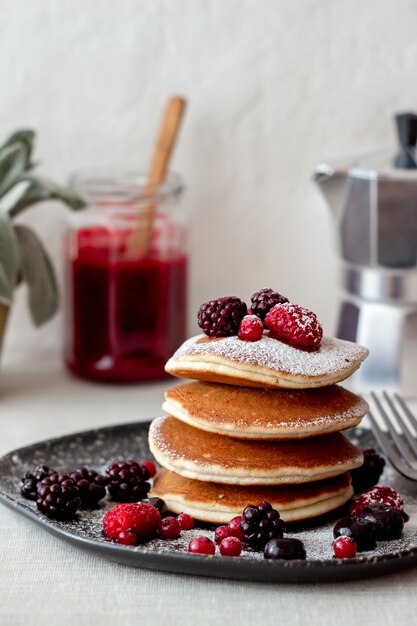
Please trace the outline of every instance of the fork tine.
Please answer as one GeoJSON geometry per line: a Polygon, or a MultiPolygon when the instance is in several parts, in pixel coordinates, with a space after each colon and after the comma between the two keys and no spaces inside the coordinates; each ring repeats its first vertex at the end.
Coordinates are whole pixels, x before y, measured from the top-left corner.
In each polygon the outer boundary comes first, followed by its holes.
{"type": "Polygon", "coordinates": [[[401,415],[395,405],[392,399],[385,390],[383,395],[395,416],[403,431],[406,436],[407,442],[409,446],[412,450],[415,456],[414,463],[417,463],[417,441],[415,437],[407,425],[404,421],[401,415]]]}
{"type": "Polygon", "coordinates": [[[380,427],[373,415],[371,411],[368,411],[368,418],[371,423],[373,431],[380,446],[396,469],[407,478],[417,481],[417,471],[413,470],[405,464],[395,448],[385,433],[380,427]]]}
{"type": "Polygon", "coordinates": [[[394,396],[404,412],[407,416],[409,420],[416,432],[417,434],[417,421],[416,417],[412,413],[402,397],[397,393],[395,393],[394,396]]]}
{"type": "Polygon", "coordinates": [[[387,414],[380,400],[376,394],[372,391],[371,395],[386,425],[389,432],[397,447],[401,452],[405,458],[407,462],[411,465],[415,463],[416,459],[408,447],[404,442],[404,440],[400,437],[387,414]]]}

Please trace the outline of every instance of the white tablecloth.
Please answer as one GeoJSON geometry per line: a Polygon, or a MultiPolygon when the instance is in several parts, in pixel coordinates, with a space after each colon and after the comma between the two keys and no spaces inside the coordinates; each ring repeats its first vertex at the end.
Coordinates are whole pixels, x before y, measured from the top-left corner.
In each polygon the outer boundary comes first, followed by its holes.
{"type": "MultiPolygon", "coordinates": [[[[340,584],[280,585],[210,579],[147,571],[114,564],[80,551],[52,537],[11,511],[0,506],[0,626],[31,625],[111,626],[159,624],[188,626],[230,624],[289,625],[385,626],[417,623],[417,568],[381,578],[340,584]]],[[[160,413],[164,383],[132,387],[116,387],[98,386],[73,379],[66,375],[56,355],[8,355],[0,379],[0,454],[38,440],[92,427],[128,421],[143,420],[160,413]]]]}

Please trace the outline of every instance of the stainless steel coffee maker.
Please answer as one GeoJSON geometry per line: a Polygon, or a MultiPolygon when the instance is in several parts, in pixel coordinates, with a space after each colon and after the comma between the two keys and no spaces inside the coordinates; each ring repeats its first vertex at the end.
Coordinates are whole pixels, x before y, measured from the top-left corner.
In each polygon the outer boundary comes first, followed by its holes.
{"type": "Polygon", "coordinates": [[[368,358],[354,377],[353,385],[356,389],[397,388],[407,396],[417,396],[417,136],[417,114],[405,113],[395,116],[400,146],[395,150],[383,150],[353,158],[343,163],[322,163],[316,167],[315,177],[335,216],[342,262],[342,296],[337,334],[341,338],[356,341],[368,347],[370,351],[368,358]]]}

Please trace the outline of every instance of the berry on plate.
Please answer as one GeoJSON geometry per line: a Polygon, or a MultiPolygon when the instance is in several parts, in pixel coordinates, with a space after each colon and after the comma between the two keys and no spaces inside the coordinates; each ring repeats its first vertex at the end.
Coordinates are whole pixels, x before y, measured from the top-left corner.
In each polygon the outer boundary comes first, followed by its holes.
{"type": "Polygon", "coordinates": [[[267,314],[275,305],[289,302],[287,298],[269,288],[264,288],[257,292],[254,293],[251,298],[251,309],[252,313],[264,321],[267,314]]]}
{"type": "Polygon", "coordinates": [[[263,334],[263,322],[255,315],[247,315],[241,320],[239,327],[238,336],[241,340],[254,342],[260,340],[263,334]]]}
{"type": "Polygon", "coordinates": [[[358,551],[364,551],[373,550],[376,546],[376,527],[374,523],[364,519],[362,520],[352,517],[346,517],[339,520],[334,527],[333,532],[335,539],[342,536],[350,537],[351,539],[355,541],[358,551]]]}
{"type": "Polygon", "coordinates": [[[152,497],[154,498],[145,498],[141,499],[142,504],[143,503],[148,504],[154,507],[158,510],[161,515],[161,516],[166,513],[168,509],[167,508],[166,502],[162,499],[157,497],[152,497]]]}
{"type": "Polygon", "coordinates": [[[333,548],[335,557],[340,558],[352,558],[356,556],[357,552],[357,546],[355,542],[351,537],[345,536],[340,536],[336,538],[333,544],[333,548]]]}
{"type": "Polygon", "coordinates": [[[236,516],[229,521],[228,526],[231,532],[230,535],[235,537],[241,540],[242,542],[244,539],[244,535],[241,529],[240,525],[243,518],[243,516],[239,515],[240,516],[236,516]]]}
{"type": "Polygon", "coordinates": [[[194,520],[192,516],[186,513],[182,513],[177,516],[177,519],[180,525],[182,530],[191,530],[194,526],[194,520]]]}
{"type": "Polygon", "coordinates": [[[150,485],[147,481],[149,478],[149,471],[146,467],[133,460],[128,460],[115,463],[106,468],[106,472],[108,479],[108,490],[113,500],[121,502],[137,502],[146,497],[147,494],[150,489],[150,485]]]}
{"type": "Polygon", "coordinates": [[[215,544],[208,538],[204,536],[199,536],[190,541],[188,548],[188,552],[193,553],[199,554],[214,555],[215,553],[215,544]]]}
{"type": "Polygon", "coordinates": [[[267,542],[274,538],[282,537],[286,529],[285,523],[280,517],[279,512],[272,508],[272,504],[265,502],[261,502],[258,506],[250,505],[243,510],[243,518],[240,523],[240,527],[244,535],[244,542],[259,550],[263,549],[267,542]]]}
{"type": "Polygon", "coordinates": [[[45,465],[38,465],[32,472],[28,471],[23,475],[21,479],[20,490],[22,495],[27,499],[36,500],[36,496],[37,486],[40,481],[47,477],[51,473],[55,472],[45,465]]]}
{"type": "Polygon", "coordinates": [[[362,494],[362,495],[353,502],[350,508],[350,514],[353,516],[357,516],[364,508],[374,504],[386,504],[399,511],[404,512],[404,501],[400,494],[390,487],[386,486],[376,486],[362,494]]]}
{"type": "Polygon", "coordinates": [[[219,526],[215,529],[214,538],[216,543],[218,543],[222,542],[225,538],[230,537],[235,535],[231,534],[233,533],[232,529],[228,526],[224,525],[220,526],[219,526]]]}
{"type": "Polygon", "coordinates": [[[164,539],[172,540],[176,539],[180,536],[181,532],[181,527],[178,519],[172,516],[169,516],[162,519],[158,527],[159,535],[164,539]]]}
{"type": "Polygon", "coordinates": [[[82,508],[95,508],[100,500],[105,497],[106,491],[107,477],[98,474],[98,472],[94,470],[90,470],[85,467],[81,467],[69,473],[69,475],[79,488],[82,508]]]}
{"type": "Polygon", "coordinates": [[[362,493],[367,490],[376,485],[383,471],[385,464],[385,460],[373,449],[368,449],[363,451],[364,457],[364,464],[358,468],[351,470],[352,484],[355,493],[358,494],[362,493]]]}
{"type": "Polygon", "coordinates": [[[317,349],[320,345],[323,334],[322,328],[314,312],[295,304],[286,303],[275,305],[265,317],[265,324],[270,331],[270,336],[296,347],[308,349],[317,349]]]}
{"type": "Polygon", "coordinates": [[[147,468],[149,475],[150,478],[154,477],[156,473],[157,470],[156,465],[152,460],[144,460],[146,461],[142,461],[141,465],[147,468]]]}
{"type": "Polygon", "coordinates": [[[201,305],[198,311],[198,325],[207,336],[214,338],[237,335],[238,333],[240,322],[247,313],[247,306],[239,297],[223,297],[208,302],[201,305]]]}
{"type": "Polygon", "coordinates": [[[240,556],[242,549],[242,543],[238,538],[229,536],[223,539],[221,542],[219,547],[221,555],[227,557],[235,557],[240,556]]]}
{"type": "Polygon", "coordinates": [[[399,538],[402,533],[404,525],[404,514],[400,511],[397,510],[386,504],[373,504],[362,509],[358,515],[357,519],[366,521],[374,524],[376,529],[376,539],[378,540],[387,541],[399,538]]]}
{"type": "Polygon", "coordinates": [[[36,499],[37,507],[41,512],[52,518],[59,519],[68,519],[72,518],[81,506],[81,501],[80,492],[76,484],[68,474],[60,473],[54,473],[48,475],[38,483],[36,499]]]}
{"type": "Polygon", "coordinates": [[[277,537],[268,541],[264,548],[264,558],[269,559],[290,560],[297,559],[306,560],[306,554],[303,542],[301,540],[294,538],[289,538],[277,537]]]}
{"type": "Polygon", "coordinates": [[[131,503],[127,504],[120,504],[107,511],[103,518],[103,531],[106,536],[117,541],[118,536],[121,531],[132,531],[137,536],[137,540],[142,541],[149,539],[156,536],[159,524],[161,520],[160,514],[158,510],[150,504],[142,503],[131,503]]]}
{"type": "Polygon", "coordinates": [[[124,545],[136,545],[137,541],[137,537],[136,534],[129,530],[125,530],[127,531],[121,531],[118,535],[116,541],[121,544],[124,545]]]}

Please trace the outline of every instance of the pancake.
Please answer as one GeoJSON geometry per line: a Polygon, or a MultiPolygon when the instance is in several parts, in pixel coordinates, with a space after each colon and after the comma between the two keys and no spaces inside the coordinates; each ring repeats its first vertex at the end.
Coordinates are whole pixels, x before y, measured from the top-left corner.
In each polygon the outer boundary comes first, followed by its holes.
{"type": "Polygon", "coordinates": [[[269,487],[243,487],[196,481],[185,478],[162,468],[155,477],[151,497],[160,497],[166,502],[169,510],[177,514],[183,512],[190,514],[197,520],[219,524],[229,522],[234,516],[242,514],[243,509],[249,504],[258,504],[262,501],[270,502],[280,513],[285,522],[294,522],[309,519],[329,512],[341,506],[351,498],[353,493],[349,474],[343,474],[335,478],[304,485],[269,487]]]}
{"type": "Polygon", "coordinates": [[[202,481],[241,485],[269,485],[302,483],[320,480],[335,476],[360,466],[363,462],[363,454],[340,433],[335,433],[305,440],[295,440],[275,442],[267,441],[252,441],[221,436],[194,428],[172,417],[162,417],[154,420],[150,426],[149,435],[150,450],[158,462],[164,467],[185,477],[202,481]]]}
{"type": "Polygon", "coordinates": [[[359,397],[339,386],[332,386],[308,390],[268,390],[200,382],[192,382],[169,389],[165,394],[166,400],[162,408],[168,414],[188,424],[209,432],[241,438],[256,439],[290,439],[310,437],[346,429],[358,425],[368,410],[368,404],[359,397]]]}
{"type": "Polygon", "coordinates": [[[165,368],[168,373],[178,377],[195,379],[203,381],[266,388],[286,388],[303,389],[327,386],[341,381],[352,375],[366,357],[368,353],[367,349],[357,344],[334,338],[324,337],[319,350],[309,351],[299,349],[265,335],[259,341],[253,342],[244,341],[235,336],[216,339],[210,339],[204,335],[199,335],[186,341],[167,362],[165,368]]]}

